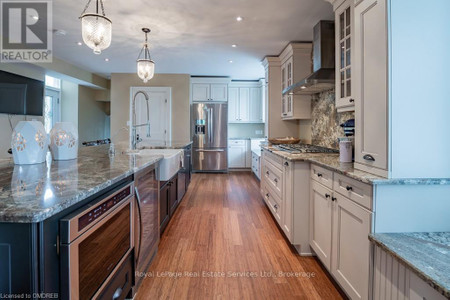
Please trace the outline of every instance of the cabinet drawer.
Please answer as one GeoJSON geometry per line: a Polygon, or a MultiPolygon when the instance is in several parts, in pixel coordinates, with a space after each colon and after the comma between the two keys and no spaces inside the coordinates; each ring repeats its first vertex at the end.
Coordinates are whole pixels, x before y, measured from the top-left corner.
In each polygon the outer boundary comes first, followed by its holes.
{"type": "Polygon", "coordinates": [[[269,187],[275,192],[278,197],[282,198],[282,190],[283,186],[282,177],[282,172],[271,163],[270,162],[266,162],[263,176],[265,177],[265,181],[268,186],[269,187]]]}
{"type": "Polygon", "coordinates": [[[271,189],[266,186],[264,190],[265,191],[264,198],[265,201],[270,210],[277,221],[281,226],[281,199],[279,199],[274,193],[273,194],[271,189]]]}
{"type": "Polygon", "coordinates": [[[324,168],[318,166],[313,164],[311,164],[311,178],[322,184],[328,188],[331,189],[333,188],[333,172],[324,168]]]}
{"type": "Polygon", "coordinates": [[[244,140],[229,140],[229,145],[244,146],[245,146],[245,142],[247,141],[244,140]]]}
{"type": "Polygon", "coordinates": [[[335,191],[342,195],[371,210],[372,210],[372,186],[358,181],[343,175],[334,173],[334,191],[335,191]]]}
{"type": "Polygon", "coordinates": [[[264,155],[264,159],[265,159],[273,164],[273,165],[281,170],[282,169],[283,159],[283,158],[279,156],[269,152],[270,151],[263,151],[264,155]]]}

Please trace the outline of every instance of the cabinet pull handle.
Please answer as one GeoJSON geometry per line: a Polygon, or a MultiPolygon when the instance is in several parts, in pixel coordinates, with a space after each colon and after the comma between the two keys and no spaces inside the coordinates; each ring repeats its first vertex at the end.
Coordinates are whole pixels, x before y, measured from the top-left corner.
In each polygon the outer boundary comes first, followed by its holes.
{"type": "Polygon", "coordinates": [[[266,197],[269,198],[270,197],[269,193],[266,193],[266,197]]]}
{"type": "Polygon", "coordinates": [[[284,162],[285,167],[286,166],[289,166],[289,163],[288,162],[284,162]]]}
{"type": "Polygon", "coordinates": [[[331,195],[329,194],[325,194],[326,199],[327,198],[330,198],[331,195]]]}
{"type": "Polygon", "coordinates": [[[269,175],[269,171],[266,171],[266,175],[269,175]]]}
{"type": "Polygon", "coordinates": [[[278,179],[276,177],[274,180],[275,183],[278,183],[278,179]]]}
{"type": "Polygon", "coordinates": [[[275,203],[274,207],[277,211],[278,208],[278,205],[276,204],[275,203]]]}
{"type": "Polygon", "coordinates": [[[319,177],[320,177],[324,176],[320,173],[317,173],[318,178],[319,177]]]}
{"type": "Polygon", "coordinates": [[[350,104],[351,103],[355,102],[355,100],[353,99],[349,99],[350,104]]]}
{"type": "Polygon", "coordinates": [[[332,200],[333,202],[337,200],[337,198],[336,197],[332,197],[332,200]]]}
{"type": "Polygon", "coordinates": [[[141,201],[137,186],[135,186],[135,190],[136,200],[138,210],[139,226],[139,239],[138,241],[139,245],[137,250],[136,259],[135,258],[136,263],[139,261],[141,248],[142,236],[143,226],[141,208],[141,201]]]}
{"type": "Polygon", "coordinates": [[[363,156],[363,159],[370,161],[375,161],[375,158],[371,155],[369,154],[367,154],[363,156]]]}
{"type": "Polygon", "coordinates": [[[350,186],[346,186],[346,190],[348,191],[352,191],[352,187],[350,186]]]}

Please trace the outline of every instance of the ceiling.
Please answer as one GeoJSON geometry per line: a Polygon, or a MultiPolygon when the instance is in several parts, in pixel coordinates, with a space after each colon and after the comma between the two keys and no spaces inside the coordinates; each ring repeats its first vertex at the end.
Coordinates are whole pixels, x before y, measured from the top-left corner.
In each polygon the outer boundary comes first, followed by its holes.
{"type": "MultiPolygon", "coordinates": [[[[107,76],[113,73],[136,72],[136,60],[145,37],[140,28],[149,27],[152,31],[149,36],[150,50],[152,57],[156,64],[156,73],[185,73],[193,75],[222,76],[229,76],[235,79],[258,79],[265,75],[260,61],[267,55],[278,55],[289,41],[312,41],[312,27],[321,19],[333,19],[332,5],[323,0],[166,0],[104,0],[106,14],[113,22],[113,34],[111,47],[96,56],[86,45],[77,45],[81,40],[81,25],[78,18],[88,0],[76,1],[61,0],[53,2],[53,28],[66,31],[66,35],[54,35],[53,42],[54,56],[90,71],[107,76]],[[241,23],[236,21],[237,16],[243,16],[241,23]],[[230,46],[236,44],[236,49],[230,46]],[[104,61],[109,57],[109,62],[104,61]]],[[[89,11],[93,11],[95,4],[93,0],[89,11]]]]}

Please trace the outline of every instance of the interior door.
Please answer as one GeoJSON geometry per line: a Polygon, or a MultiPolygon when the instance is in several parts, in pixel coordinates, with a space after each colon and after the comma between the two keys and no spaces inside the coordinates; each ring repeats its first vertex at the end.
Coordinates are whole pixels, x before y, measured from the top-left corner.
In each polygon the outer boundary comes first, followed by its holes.
{"type": "MultiPolygon", "coordinates": [[[[170,88],[150,87],[132,87],[132,98],[136,92],[140,90],[145,91],[149,96],[149,108],[150,130],[150,137],[147,136],[147,127],[145,126],[137,128],[137,133],[143,141],[160,142],[166,142],[170,140],[171,132],[171,95],[170,88]]],[[[136,105],[136,119],[135,124],[146,124],[147,120],[147,106],[145,96],[139,93],[136,97],[135,107],[136,105]]],[[[130,119],[132,120],[132,115],[130,119]]]]}

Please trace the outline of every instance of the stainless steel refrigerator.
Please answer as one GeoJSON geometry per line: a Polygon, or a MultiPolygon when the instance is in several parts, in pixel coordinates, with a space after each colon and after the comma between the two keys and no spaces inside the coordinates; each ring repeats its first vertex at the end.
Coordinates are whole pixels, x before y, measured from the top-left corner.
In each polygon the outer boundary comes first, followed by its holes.
{"type": "Polygon", "coordinates": [[[226,172],[228,167],[227,156],[227,138],[228,112],[226,103],[194,103],[192,106],[192,117],[193,145],[192,149],[193,167],[193,172],[226,172]]]}

